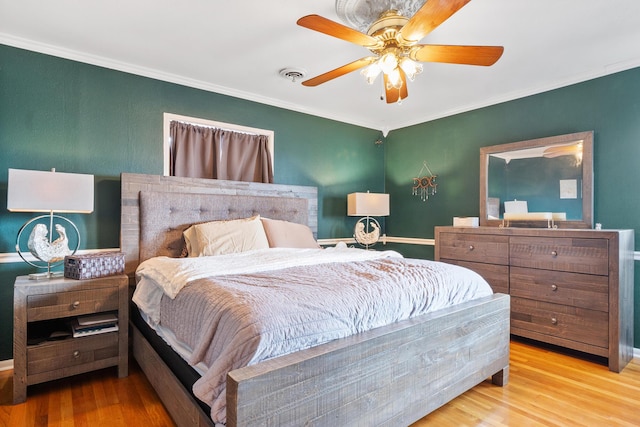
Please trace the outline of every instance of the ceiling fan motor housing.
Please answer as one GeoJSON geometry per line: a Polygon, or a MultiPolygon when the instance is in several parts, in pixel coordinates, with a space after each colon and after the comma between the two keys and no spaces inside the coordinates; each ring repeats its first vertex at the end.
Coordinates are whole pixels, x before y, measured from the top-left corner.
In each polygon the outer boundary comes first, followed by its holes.
{"type": "Polygon", "coordinates": [[[405,17],[398,14],[396,10],[388,10],[390,11],[383,12],[378,19],[372,23],[367,32],[368,35],[375,37],[381,37],[384,41],[384,33],[394,33],[393,40],[401,28],[408,22],[408,18],[405,17]],[[380,34],[376,33],[380,32],[380,34]]]}

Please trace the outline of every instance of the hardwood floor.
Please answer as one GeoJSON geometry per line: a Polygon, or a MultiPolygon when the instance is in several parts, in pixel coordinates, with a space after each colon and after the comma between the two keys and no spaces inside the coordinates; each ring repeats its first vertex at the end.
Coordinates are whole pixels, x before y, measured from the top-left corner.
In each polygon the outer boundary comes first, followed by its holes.
{"type": "MultiPolygon", "coordinates": [[[[508,426],[640,426],[640,360],[634,359],[621,374],[611,373],[603,364],[551,351],[514,340],[511,345],[510,383],[504,388],[495,386],[488,380],[414,424],[413,427],[508,426]]],[[[132,361],[129,377],[118,380],[115,368],[29,387],[27,403],[12,405],[12,371],[0,372],[0,427],[56,426],[83,427],[114,427],[153,426],[170,427],[174,425],[136,363],[132,361]]]]}
{"type": "Polygon", "coordinates": [[[135,427],[140,426],[169,427],[174,425],[157,396],[137,364],[133,361],[130,365],[130,375],[122,379],[117,378],[117,367],[109,368],[91,373],[32,386],[28,387],[27,402],[12,406],[12,371],[0,372],[0,427],[36,427],[40,426],[81,427],[135,427]]]}
{"type": "Polygon", "coordinates": [[[640,361],[637,357],[619,374],[609,371],[604,362],[598,363],[581,358],[573,357],[518,341],[512,341],[511,347],[509,384],[504,388],[493,386],[490,381],[486,381],[417,422],[412,427],[436,426],[441,427],[476,426],[640,426],[640,361]]]}

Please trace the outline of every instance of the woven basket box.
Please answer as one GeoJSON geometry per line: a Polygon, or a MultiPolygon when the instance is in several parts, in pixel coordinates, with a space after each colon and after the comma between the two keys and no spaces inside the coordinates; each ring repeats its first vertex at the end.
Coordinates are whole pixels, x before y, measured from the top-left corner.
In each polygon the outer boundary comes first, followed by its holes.
{"type": "Polygon", "coordinates": [[[92,254],[65,256],[64,273],[65,278],[80,279],[88,279],[120,274],[124,274],[124,268],[125,262],[124,257],[124,253],[120,252],[101,252],[92,254]]]}

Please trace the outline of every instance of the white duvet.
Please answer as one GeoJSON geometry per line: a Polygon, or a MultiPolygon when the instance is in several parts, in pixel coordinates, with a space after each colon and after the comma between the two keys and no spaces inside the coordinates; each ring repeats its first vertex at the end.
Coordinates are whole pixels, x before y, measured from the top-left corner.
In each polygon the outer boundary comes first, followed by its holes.
{"type": "Polygon", "coordinates": [[[233,274],[247,274],[265,271],[271,271],[291,267],[336,262],[346,262],[370,260],[391,257],[403,257],[399,253],[392,251],[369,251],[342,246],[323,249],[306,249],[272,248],[215,256],[184,258],[154,257],[141,263],[136,272],[137,285],[132,300],[142,311],[153,325],[157,325],[160,318],[160,302],[163,295],[174,298],[182,288],[189,283],[202,278],[233,274]]]}
{"type": "Polygon", "coordinates": [[[404,259],[394,251],[377,252],[346,248],[333,249],[272,249],[212,257],[173,259],[161,257],[148,260],[141,264],[137,272],[140,284],[134,295],[134,302],[158,325],[169,328],[178,340],[192,350],[186,359],[191,365],[204,367],[203,376],[194,384],[193,391],[197,397],[211,406],[211,417],[217,423],[226,423],[226,374],[232,370],[408,318],[493,293],[488,284],[476,273],[457,266],[423,260],[404,259]]]}

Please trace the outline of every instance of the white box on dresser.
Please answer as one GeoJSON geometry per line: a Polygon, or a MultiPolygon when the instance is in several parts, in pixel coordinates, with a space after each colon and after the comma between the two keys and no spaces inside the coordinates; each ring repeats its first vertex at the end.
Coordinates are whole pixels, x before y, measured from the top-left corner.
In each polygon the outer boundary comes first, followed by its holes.
{"type": "Polygon", "coordinates": [[[496,292],[511,294],[511,334],[608,358],[609,370],[620,372],[633,357],[634,241],[634,230],[545,229],[480,227],[476,228],[435,227],[435,259],[468,267],[483,276],[496,292]]]}

